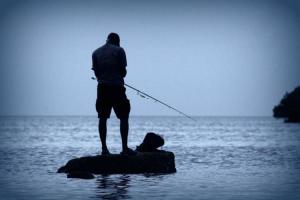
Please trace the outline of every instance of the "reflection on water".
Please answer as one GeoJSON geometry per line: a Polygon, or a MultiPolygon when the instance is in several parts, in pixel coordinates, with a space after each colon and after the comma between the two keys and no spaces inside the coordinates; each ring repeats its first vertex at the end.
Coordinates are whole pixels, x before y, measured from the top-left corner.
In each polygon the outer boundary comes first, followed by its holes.
{"type": "MultiPolygon", "coordinates": [[[[140,188],[139,187],[139,192],[144,192],[141,190],[143,187],[147,187],[151,186],[154,187],[159,186],[159,185],[163,180],[165,178],[169,176],[172,176],[172,174],[164,174],[144,173],[146,174],[141,174],[133,175],[135,174],[107,175],[98,175],[96,179],[96,187],[95,189],[96,195],[91,198],[100,199],[129,199],[133,198],[129,194],[130,187],[133,185],[138,184],[140,188]],[[131,184],[131,179],[135,179],[134,180],[135,183],[131,184]]],[[[152,196],[154,197],[155,195],[159,190],[154,190],[152,196]]],[[[163,196],[159,194],[160,198],[161,197],[163,196]]]]}
{"type": "Polygon", "coordinates": [[[128,175],[121,175],[116,177],[116,175],[101,175],[99,176],[98,176],[96,181],[97,185],[97,189],[96,194],[97,199],[116,199],[114,200],[123,199],[129,199],[130,197],[127,193],[129,188],[130,176],[128,175]],[[115,176],[112,179],[111,176],[115,176]]]}

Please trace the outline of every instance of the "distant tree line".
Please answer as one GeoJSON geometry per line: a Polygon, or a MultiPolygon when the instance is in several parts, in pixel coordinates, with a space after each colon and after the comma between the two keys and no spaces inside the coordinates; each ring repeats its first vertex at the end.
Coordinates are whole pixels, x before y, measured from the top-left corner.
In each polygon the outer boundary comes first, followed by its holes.
{"type": "Polygon", "coordinates": [[[273,116],[276,118],[285,118],[286,120],[286,122],[300,122],[300,85],[293,90],[293,91],[289,93],[287,92],[281,100],[279,104],[273,108],[273,116]]]}

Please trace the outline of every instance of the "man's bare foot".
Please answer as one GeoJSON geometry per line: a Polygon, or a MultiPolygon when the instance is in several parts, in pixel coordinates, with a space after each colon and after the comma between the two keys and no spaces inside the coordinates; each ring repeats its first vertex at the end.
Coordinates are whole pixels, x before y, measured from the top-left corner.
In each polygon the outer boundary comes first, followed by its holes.
{"type": "Polygon", "coordinates": [[[136,155],[137,153],[138,152],[129,148],[127,148],[120,153],[122,155],[136,155]]]}
{"type": "Polygon", "coordinates": [[[101,155],[109,155],[110,153],[108,149],[106,148],[104,149],[102,149],[102,151],[101,155]]]}

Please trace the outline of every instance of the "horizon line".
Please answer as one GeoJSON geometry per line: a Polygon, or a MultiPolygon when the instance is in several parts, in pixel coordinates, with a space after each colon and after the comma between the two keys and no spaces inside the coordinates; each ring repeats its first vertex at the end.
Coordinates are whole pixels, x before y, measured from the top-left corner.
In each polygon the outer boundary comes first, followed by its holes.
{"type": "MultiPolygon", "coordinates": [[[[93,117],[98,118],[97,115],[89,115],[81,114],[83,115],[76,114],[72,115],[68,114],[64,114],[48,115],[34,115],[28,114],[30,115],[0,115],[0,117],[93,117]]],[[[190,115],[188,116],[195,117],[274,117],[271,115],[190,115]]],[[[128,117],[130,118],[131,117],[179,117],[186,118],[185,116],[177,115],[132,115],[128,117]]],[[[113,115],[109,118],[118,118],[114,115],[113,115]]]]}

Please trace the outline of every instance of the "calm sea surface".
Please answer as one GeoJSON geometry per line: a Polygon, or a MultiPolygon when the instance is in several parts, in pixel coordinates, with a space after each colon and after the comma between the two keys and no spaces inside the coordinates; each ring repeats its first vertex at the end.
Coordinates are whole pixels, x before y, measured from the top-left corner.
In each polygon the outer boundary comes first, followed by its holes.
{"type": "MultiPolygon", "coordinates": [[[[300,199],[300,124],[287,124],[269,117],[198,117],[196,122],[180,117],[131,117],[130,122],[129,147],[134,147],[141,143],[145,134],[150,131],[163,135],[166,141],[163,149],[175,152],[177,173],[166,175],[153,174],[96,176],[93,180],[67,179],[66,175],[56,173],[57,169],[70,159],[81,156],[98,154],[100,149],[96,117],[0,117],[0,199],[6,200],[15,199],[129,199],[260,199],[300,199]]],[[[121,141],[119,131],[119,121],[113,117],[108,124],[108,143],[110,151],[114,153],[119,153],[121,149],[121,141]]]]}

